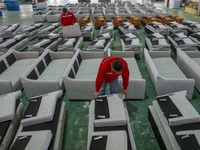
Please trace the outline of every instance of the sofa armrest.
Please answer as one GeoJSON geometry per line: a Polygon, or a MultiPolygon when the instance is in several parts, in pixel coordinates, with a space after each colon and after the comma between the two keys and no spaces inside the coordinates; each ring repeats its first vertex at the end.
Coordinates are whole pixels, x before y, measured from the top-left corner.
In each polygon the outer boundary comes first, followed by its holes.
{"type": "Polygon", "coordinates": [[[0,80],[0,95],[3,95],[9,93],[13,91],[13,87],[12,86],[11,81],[5,80],[0,80]]]}
{"type": "Polygon", "coordinates": [[[161,77],[163,76],[159,76],[157,77],[158,79],[158,89],[157,93],[158,95],[162,95],[166,94],[180,91],[185,90],[187,90],[187,99],[191,99],[192,98],[194,89],[195,81],[194,79],[168,79],[161,77]]]}
{"type": "Polygon", "coordinates": [[[14,51],[15,56],[17,60],[23,59],[34,58],[38,58],[39,57],[39,53],[37,52],[22,52],[14,51]]]}
{"type": "Polygon", "coordinates": [[[57,52],[49,51],[50,53],[50,57],[51,55],[52,60],[58,59],[71,58],[73,57],[74,53],[75,52],[57,52]]]}
{"type": "Polygon", "coordinates": [[[26,95],[28,99],[31,99],[31,97],[36,97],[34,96],[42,95],[47,93],[56,91],[61,89],[60,85],[59,87],[59,82],[49,81],[44,81],[34,80],[28,79],[25,77],[20,77],[21,81],[25,91],[26,95]]]}
{"type": "Polygon", "coordinates": [[[166,57],[170,57],[171,53],[170,51],[149,51],[149,56],[150,54],[151,58],[155,58],[166,57]]]}
{"type": "Polygon", "coordinates": [[[83,59],[97,58],[104,58],[104,53],[102,52],[90,52],[84,51],[80,51],[81,57],[83,59]]]}

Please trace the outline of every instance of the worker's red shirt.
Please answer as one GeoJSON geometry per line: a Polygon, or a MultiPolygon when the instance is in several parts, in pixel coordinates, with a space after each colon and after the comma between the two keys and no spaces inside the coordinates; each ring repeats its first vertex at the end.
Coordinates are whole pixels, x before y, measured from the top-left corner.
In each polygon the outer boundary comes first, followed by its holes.
{"type": "Polygon", "coordinates": [[[72,25],[76,23],[76,19],[73,13],[68,11],[68,13],[67,14],[63,13],[61,17],[61,25],[65,26],[72,25]]]}
{"type": "Polygon", "coordinates": [[[104,58],[101,63],[99,69],[97,76],[95,85],[96,89],[96,92],[100,92],[99,91],[102,85],[104,80],[106,81],[104,82],[110,83],[114,81],[118,76],[122,75],[123,83],[123,89],[126,90],[127,90],[128,85],[129,81],[129,71],[127,62],[123,59],[119,57],[115,56],[109,56],[105,58],[104,58]],[[118,72],[119,73],[115,73],[112,69],[111,64],[116,60],[118,60],[122,62],[123,63],[123,67],[122,71],[118,72]]]}

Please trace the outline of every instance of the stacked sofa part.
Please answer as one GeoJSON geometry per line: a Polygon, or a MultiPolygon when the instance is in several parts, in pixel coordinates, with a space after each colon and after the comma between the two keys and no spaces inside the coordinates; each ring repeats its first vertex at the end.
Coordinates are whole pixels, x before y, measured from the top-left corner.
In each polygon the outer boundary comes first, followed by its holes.
{"type": "Polygon", "coordinates": [[[155,17],[158,18],[160,22],[164,25],[169,22],[175,21],[173,19],[167,16],[163,15],[159,15],[155,17]]]}
{"type": "Polygon", "coordinates": [[[62,40],[62,36],[61,38],[60,34],[57,34],[51,33],[46,36],[44,37],[43,38],[42,40],[37,42],[33,44],[28,46],[28,51],[36,51],[40,53],[40,54],[44,52],[47,49],[51,49],[49,50],[56,51],[58,47],[58,46],[61,42],[62,40]]]}
{"type": "Polygon", "coordinates": [[[31,13],[33,21],[36,22],[43,22],[47,20],[46,17],[46,11],[36,11],[38,12],[34,12],[32,15],[31,13]]]}
{"type": "Polygon", "coordinates": [[[166,94],[183,90],[187,90],[187,98],[190,99],[192,98],[194,89],[195,81],[194,79],[188,79],[185,75],[180,69],[170,56],[170,52],[166,51],[168,52],[148,52],[147,49],[144,49],[145,61],[146,66],[149,73],[154,86],[157,94],[158,96],[166,94]]]}
{"type": "Polygon", "coordinates": [[[92,41],[94,37],[94,27],[92,23],[88,23],[84,25],[80,28],[81,36],[81,38],[82,36],[84,40],[89,41],[87,40],[92,41]]]}
{"type": "Polygon", "coordinates": [[[42,95],[34,97],[30,100],[29,104],[21,122],[21,124],[10,149],[11,150],[16,150],[18,149],[23,150],[27,149],[32,150],[36,149],[39,150],[43,150],[52,149],[61,150],[62,146],[62,141],[64,129],[65,119],[66,113],[65,106],[65,102],[63,102],[61,97],[64,93],[60,90],[56,91],[42,95]]]}
{"type": "Polygon", "coordinates": [[[184,19],[185,18],[182,18],[179,16],[175,14],[171,14],[173,15],[168,15],[168,17],[169,17],[178,23],[182,24],[184,19]]]}
{"type": "Polygon", "coordinates": [[[180,49],[177,49],[177,63],[179,67],[184,73],[188,78],[191,78],[195,80],[195,86],[198,91],[200,91],[200,54],[199,50],[198,52],[185,52],[180,49]]]}
{"type": "Polygon", "coordinates": [[[60,31],[61,27],[58,23],[53,23],[55,24],[52,24],[48,26],[45,28],[44,28],[38,32],[38,38],[41,39],[51,33],[58,33],[60,31]]]}
{"type": "Polygon", "coordinates": [[[129,33],[132,33],[138,37],[139,35],[139,34],[136,28],[135,27],[135,26],[128,22],[123,22],[125,23],[121,23],[118,28],[118,30],[120,34],[121,35],[129,33]]]}
{"type": "Polygon", "coordinates": [[[189,37],[190,39],[196,43],[198,43],[198,50],[200,47],[200,30],[199,32],[191,34],[189,37]]]}
{"type": "Polygon", "coordinates": [[[20,26],[17,22],[16,24],[10,25],[7,26],[7,27],[0,31],[0,37],[5,39],[14,37],[16,35],[20,28],[20,26]]]}
{"type": "Polygon", "coordinates": [[[139,18],[133,15],[132,15],[128,17],[126,17],[126,22],[128,22],[132,24],[138,29],[142,28],[141,27],[141,22],[139,18]]]}
{"type": "Polygon", "coordinates": [[[98,38],[91,43],[88,47],[86,51],[92,51],[99,52],[103,52],[105,53],[105,57],[106,56],[108,52],[108,48],[112,48],[113,44],[113,39],[110,35],[110,38],[104,39],[106,38],[102,39],[98,39],[98,38]]]}
{"type": "Polygon", "coordinates": [[[82,20],[79,21],[79,25],[80,27],[86,24],[91,22],[90,16],[86,16],[80,19],[82,20]]]}
{"type": "Polygon", "coordinates": [[[117,15],[115,11],[115,7],[106,7],[106,9],[105,7],[103,11],[105,18],[106,21],[111,21],[111,18],[117,15]]]}
{"type": "Polygon", "coordinates": [[[17,35],[11,39],[9,39],[4,42],[0,44],[0,51],[2,52],[6,52],[10,49],[15,49],[17,51],[22,51],[27,47],[29,43],[29,39],[26,34],[22,33],[24,34],[21,34],[17,35]]]}
{"type": "MultiPolygon", "coordinates": [[[[136,58],[134,58],[135,54],[135,52],[131,51],[114,51],[110,49],[109,50],[108,56],[115,56],[123,58],[128,64],[129,70],[129,85],[127,89],[127,91],[129,94],[127,95],[127,99],[144,99],[145,95],[146,84],[146,80],[142,78],[142,76],[138,67],[136,60],[136,58]]],[[[120,91],[121,93],[123,85],[122,87],[123,82],[121,76],[119,78],[119,93],[120,91]]]]}
{"type": "Polygon", "coordinates": [[[126,9],[117,9],[115,10],[117,15],[122,17],[122,20],[125,21],[126,19],[126,17],[130,16],[130,14],[128,10],[126,9]]]}
{"type": "Polygon", "coordinates": [[[120,24],[123,23],[122,17],[120,16],[114,16],[116,17],[112,17],[111,20],[115,28],[116,30],[120,24]]]}
{"type": "Polygon", "coordinates": [[[200,30],[200,24],[197,22],[188,21],[181,23],[186,26],[187,26],[188,35],[192,34],[193,33],[199,32],[200,30]]]}
{"type": "Polygon", "coordinates": [[[182,32],[186,35],[188,34],[187,29],[187,27],[183,25],[178,23],[175,21],[167,23],[165,25],[169,30],[169,34],[174,34],[182,32]]]}
{"type": "Polygon", "coordinates": [[[62,45],[58,45],[58,51],[76,51],[78,48],[81,49],[83,45],[83,37],[71,37],[73,38],[68,38],[64,40],[62,45]]]}
{"type": "Polygon", "coordinates": [[[3,150],[8,150],[14,138],[20,124],[21,119],[23,115],[23,103],[18,98],[22,95],[21,91],[15,91],[17,92],[9,93],[4,95],[0,95],[0,124],[1,128],[0,135],[1,139],[0,140],[0,149],[3,150]]]}
{"type": "Polygon", "coordinates": [[[135,35],[131,33],[126,33],[128,34],[121,35],[120,38],[122,49],[122,51],[134,51],[135,54],[139,54],[141,59],[143,51],[142,48],[142,44],[140,42],[139,38],[135,35]]]}
{"type": "Polygon", "coordinates": [[[22,29],[22,33],[25,33],[29,38],[29,40],[32,40],[38,36],[38,32],[43,28],[44,28],[43,24],[42,23],[38,23],[33,25],[32,25],[28,27],[22,29]]]}
{"type": "Polygon", "coordinates": [[[58,22],[61,18],[61,14],[56,12],[57,11],[50,11],[46,13],[46,16],[47,22],[58,22]]]}
{"type": "Polygon", "coordinates": [[[49,50],[46,50],[46,51],[42,53],[38,59],[32,64],[32,66],[27,69],[21,77],[21,81],[28,99],[35,96],[44,94],[58,90],[64,90],[63,79],[63,75],[65,71],[68,66],[73,55],[73,52],[53,52],[49,50]]]}
{"type": "Polygon", "coordinates": [[[149,34],[156,33],[158,33],[166,37],[167,38],[169,34],[169,29],[161,23],[157,22],[150,22],[152,23],[148,23],[145,27],[145,32],[149,34]]]}
{"type": "Polygon", "coordinates": [[[153,105],[148,106],[148,118],[150,122],[160,147],[160,149],[175,150],[192,149],[198,149],[200,148],[199,144],[200,130],[199,126],[200,124],[200,116],[198,113],[191,104],[186,98],[187,92],[185,91],[179,91],[177,92],[168,94],[157,97],[153,102],[153,105]]]}
{"type": "Polygon", "coordinates": [[[178,33],[176,34],[172,34],[168,37],[169,41],[169,42],[174,53],[176,54],[177,50],[177,48],[179,48],[183,50],[184,51],[198,51],[198,44],[194,42],[189,38],[182,33],[178,33]]]}
{"type": "Polygon", "coordinates": [[[142,17],[141,22],[143,26],[147,26],[145,25],[152,22],[159,22],[159,19],[152,16],[146,15],[148,16],[142,17]]]}
{"type": "Polygon", "coordinates": [[[106,23],[104,16],[98,16],[92,19],[94,19],[95,28],[97,29],[101,27],[101,25],[102,27],[104,23],[106,23]]]}
{"type": "Polygon", "coordinates": [[[155,34],[150,34],[146,36],[145,41],[145,45],[148,50],[153,51],[170,51],[170,44],[167,43],[165,37],[162,35],[158,33],[153,33],[155,34]]]}
{"type": "Polygon", "coordinates": [[[100,29],[100,34],[109,33],[110,33],[113,38],[114,36],[114,26],[112,22],[110,22],[103,24],[103,25],[100,29]]]}
{"type": "Polygon", "coordinates": [[[111,95],[99,97],[95,100],[92,100],[89,109],[89,116],[88,137],[88,141],[87,150],[93,150],[98,148],[96,147],[100,147],[105,150],[117,149],[124,150],[136,150],[136,147],[129,120],[129,117],[125,102],[123,102],[122,98],[118,94],[114,94],[112,95],[111,95]]]}
{"type": "Polygon", "coordinates": [[[23,88],[20,80],[20,76],[30,67],[37,58],[38,57],[38,53],[32,52],[33,53],[25,52],[18,52],[14,50],[9,50],[9,51],[0,57],[0,79],[0,95],[5,94],[19,90],[20,90],[23,88]]]}

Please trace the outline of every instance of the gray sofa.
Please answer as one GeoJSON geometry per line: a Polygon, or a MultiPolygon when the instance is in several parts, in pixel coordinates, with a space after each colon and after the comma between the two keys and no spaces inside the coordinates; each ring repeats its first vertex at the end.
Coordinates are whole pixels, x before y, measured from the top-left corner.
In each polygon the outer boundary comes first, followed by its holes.
{"type": "Polygon", "coordinates": [[[185,52],[180,49],[177,49],[177,63],[179,67],[184,73],[188,78],[191,78],[195,80],[195,86],[199,92],[200,90],[200,54],[199,50],[198,52],[185,52]]]}
{"type": "Polygon", "coordinates": [[[36,22],[42,22],[46,21],[46,12],[44,11],[36,11],[38,12],[34,12],[32,15],[31,13],[33,21],[36,22]]]}
{"type": "Polygon", "coordinates": [[[194,149],[198,149],[199,148],[199,133],[200,117],[198,113],[191,104],[186,98],[187,92],[185,91],[181,91],[179,92],[171,93],[157,97],[153,102],[153,104],[148,107],[148,118],[151,124],[157,140],[161,149],[172,150],[194,149]],[[198,148],[193,148],[197,146],[198,148]],[[187,146],[190,145],[189,147],[187,146]]]}
{"type": "Polygon", "coordinates": [[[38,150],[45,150],[49,149],[56,150],[61,150],[62,146],[62,141],[65,123],[66,109],[65,102],[63,102],[61,98],[63,94],[62,90],[58,90],[60,91],[55,91],[50,93],[46,93],[45,95],[35,97],[31,99],[22,120],[21,119],[21,124],[15,137],[14,141],[13,141],[11,149],[19,149],[38,150]],[[20,137],[24,137],[24,140],[20,140],[19,141],[20,137]],[[27,135],[30,140],[26,141],[26,139],[27,135]],[[23,144],[25,140],[27,143],[23,144]],[[25,144],[26,148],[23,148],[25,144]]]}
{"type": "Polygon", "coordinates": [[[49,50],[45,50],[42,54],[29,68],[21,77],[21,81],[23,85],[27,98],[29,99],[32,97],[40,95],[58,90],[64,90],[63,79],[62,77],[67,67],[70,62],[73,55],[73,52],[53,52],[49,50]]]}
{"type": "Polygon", "coordinates": [[[61,18],[61,14],[59,13],[54,12],[56,11],[49,11],[48,13],[47,11],[46,18],[47,18],[47,22],[58,22],[61,18]]]}
{"type": "Polygon", "coordinates": [[[193,94],[194,86],[195,82],[194,79],[188,79],[179,68],[175,62],[174,62],[170,56],[170,52],[148,52],[148,50],[146,49],[144,49],[145,61],[146,66],[150,75],[152,81],[154,85],[157,95],[161,95],[182,90],[187,90],[187,98],[190,99],[192,98],[193,94]]]}
{"type": "Polygon", "coordinates": [[[29,67],[36,59],[39,55],[37,52],[18,52],[14,50],[9,50],[9,51],[0,57],[0,95],[12,92],[17,90],[21,90],[22,89],[22,85],[20,79],[20,77],[29,67]]]}
{"type": "MultiPolygon", "coordinates": [[[[122,58],[128,63],[129,73],[130,73],[129,78],[129,83],[127,91],[128,95],[127,94],[127,99],[144,99],[145,95],[146,84],[146,80],[142,78],[141,74],[136,61],[134,57],[135,53],[131,51],[121,52],[123,51],[112,51],[110,48],[109,50],[109,55],[112,56],[117,56],[122,58]]],[[[122,91],[122,84],[123,82],[121,76],[119,79],[119,91],[122,91]]]]}
{"type": "Polygon", "coordinates": [[[93,98],[95,91],[95,83],[96,77],[98,70],[99,66],[101,62],[104,57],[104,53],[100,52],[84,52],[79,49],[78,49],[74,55],[66,71],[63,76],[64,83],[67,95],[69,100],[90,100],[93,98]]]}

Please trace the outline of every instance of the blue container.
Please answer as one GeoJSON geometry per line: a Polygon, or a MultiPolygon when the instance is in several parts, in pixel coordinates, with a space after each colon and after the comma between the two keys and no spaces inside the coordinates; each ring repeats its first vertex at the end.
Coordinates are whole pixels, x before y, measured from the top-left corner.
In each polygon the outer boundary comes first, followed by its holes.
{"type": "Polygon", "coordinates": [[[2,11],[0,11],[0,16],[2,16],[2,11]]]}

